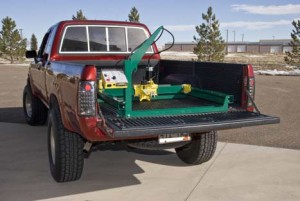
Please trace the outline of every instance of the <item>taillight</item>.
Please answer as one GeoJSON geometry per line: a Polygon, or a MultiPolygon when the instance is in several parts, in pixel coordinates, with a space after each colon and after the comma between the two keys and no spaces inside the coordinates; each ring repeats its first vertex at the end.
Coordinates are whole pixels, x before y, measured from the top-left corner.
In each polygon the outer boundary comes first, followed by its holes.
{"type": "Polygon", "coordinates": [[[81,80],[88,81],[96,81],[97,77],[97,70],[95,66],[93,65],[86,65],[81,74],[81,80]]]}
{"type": "Polygon", "coordinates": [[[254,102],[255,88],[255,81],[254,77],[251,78],[249,78],[248,81],[248,85],[247,87],[249,95],[248,98],[247,108],[252,107],[252,112],[253,110],[253,102],[251,101],[251,97],[254,102]]]}
{"type": "Polygon", "coordinates": [[[243,72],[243,81],[242,100],[242,107],[246,109],[248,111],[252,112],[254,111],[254,107],[253,103],[255,95],[255,82],[254,73],[252,65],[248,65],[244,67],[243,72]]]}
{"type": "Polygon", "coordinates": [[[79,89],[78,96],[79,100],[78,101],[79,111],[79,115],[86,116],[95,116],[96,112],[96,99],[95,86],[95,82],[93,81],[81,81],[79,84],[79,89]]]}
{"type": "Polygon", "coordinates": [[[84,116],[95,116],[96,114],[96,82],[97,74],[96,67],[92,65],[87,65],[84,69],[81,75],[81,81],[79,82],[78,93],[78,111],[79,115],[84,116]]]}

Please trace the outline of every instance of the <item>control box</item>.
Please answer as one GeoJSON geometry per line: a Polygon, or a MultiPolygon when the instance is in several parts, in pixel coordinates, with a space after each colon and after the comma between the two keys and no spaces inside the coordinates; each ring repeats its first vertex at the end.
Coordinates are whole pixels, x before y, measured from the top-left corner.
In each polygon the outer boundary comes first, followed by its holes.
{"type": "Polygon", "coordinates": [[[116,88],[127,88],[128,82],[128,81],[125,75],[123,70],[115,69],[104,69],[106,70],[102,70],[101,75],[101,79],[103,88],[105,89],[116,88]]]}

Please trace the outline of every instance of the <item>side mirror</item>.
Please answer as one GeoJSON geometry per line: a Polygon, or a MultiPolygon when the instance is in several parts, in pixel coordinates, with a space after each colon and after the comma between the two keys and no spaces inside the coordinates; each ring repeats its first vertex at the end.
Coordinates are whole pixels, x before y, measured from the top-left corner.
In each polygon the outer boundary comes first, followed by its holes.
{"type": "Polygon", "coordinates": [[[26,58],[36,58],[37,56],[37,52],[34,50],[29,50],[31,51],[26,51],[26,58]]]}

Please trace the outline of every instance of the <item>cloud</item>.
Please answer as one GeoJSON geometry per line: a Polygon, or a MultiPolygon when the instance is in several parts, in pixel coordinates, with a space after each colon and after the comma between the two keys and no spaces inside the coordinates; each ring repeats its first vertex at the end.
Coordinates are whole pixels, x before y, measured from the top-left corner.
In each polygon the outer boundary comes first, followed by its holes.
{"type": "Polygon", "coordinates": [[[291,25],[292,21],[293,20],[279,20],[277,21],[260,21],[254,22],[242,21],[230,22],[226,22],[220,23],[220,26],[223,28],[227,27],[236,28],[242,28],[250,30],[256,30],[269,29],[278,26],[291,25]]]}
{"type": "Polygon", "coordinates": [[[300,14],[300,4],[296,4],[278,5],[270,5],[268,6],[256,5],[238,4],[234,4],[236,5],[231,5],[233,11],[242,11],[253,14],[268,15],[281,15],[296,14],[300,14]]]}

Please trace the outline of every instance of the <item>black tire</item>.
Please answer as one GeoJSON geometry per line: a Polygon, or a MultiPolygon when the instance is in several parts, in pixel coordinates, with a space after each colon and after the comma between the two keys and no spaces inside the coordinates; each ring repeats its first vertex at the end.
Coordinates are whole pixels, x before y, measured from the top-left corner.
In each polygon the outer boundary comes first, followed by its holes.
{"type": "Polygon", "coordinates": [[[49,112],[48,131],[48,152],[50,168],[51,174],[56,182],[65,182],[74,181],[80,179],[83,170],[84,162],[84,153],[83,149],[84,145],[84,141],[82,137],[77,134],[66,130],[63,125],[59,109],[57,105],[53,105],[49,112]]]}
{"type": "Polygon", "coordinates": [[[210,132],[201,134],[193,135],[192,137],[192,141],[188,144],[178,148],[175,148],[177,156],[185,163],[194,165],[203,163],[209,161],[213,156],[215,152],[217,144],[217,133],[216,131],[212,131],[210,132]]]}
{"type": "Polygon", "coordinates": [[[47,119],[47,109],[46,107],[37,97],[33,96],[31,89],[29,85],[26,85],[23,92],[23,109],[26,122],[30,125],[44,125],[47,119]]]}

